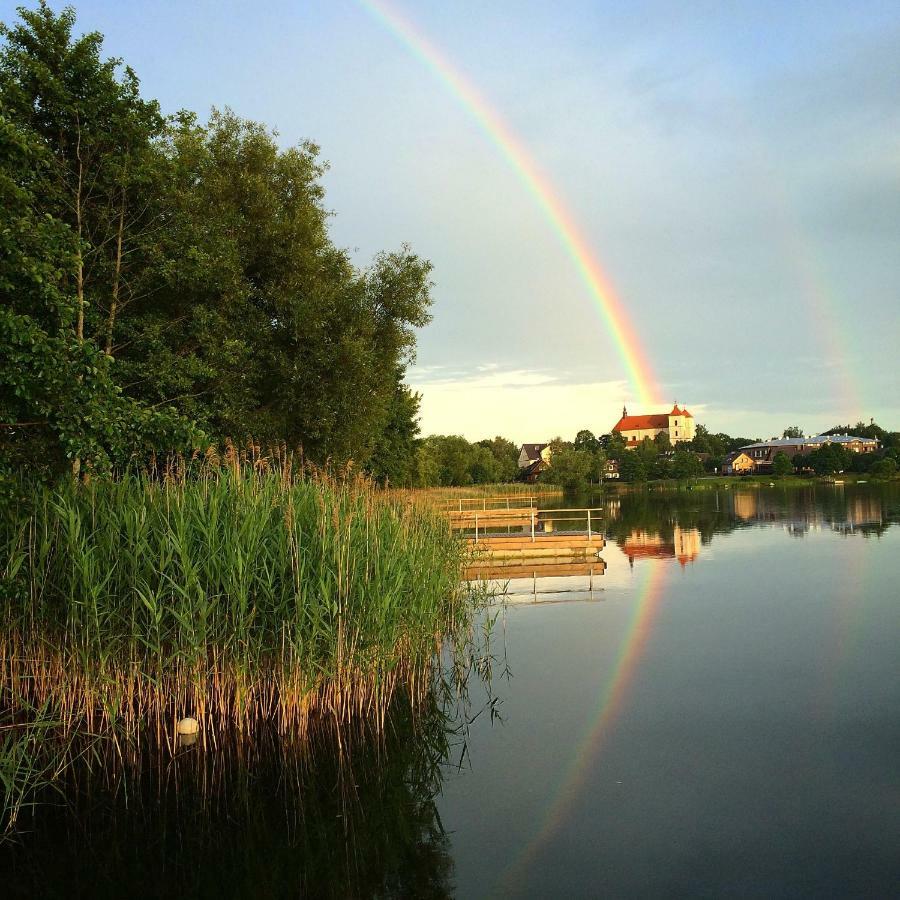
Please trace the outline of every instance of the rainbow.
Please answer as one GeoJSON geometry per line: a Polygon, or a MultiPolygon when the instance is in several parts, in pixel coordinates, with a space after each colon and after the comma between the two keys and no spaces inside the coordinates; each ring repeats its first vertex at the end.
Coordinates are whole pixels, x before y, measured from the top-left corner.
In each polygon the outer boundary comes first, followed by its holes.
{"type": "Polygon", "coordinates": [[[660,394],[650,364],[624,307],[590,249],[589,244],[547,177],[542,174],[522,142],[475,88],[415,26],[382,0],[359,0],[362,7],[401,42],[412,54],[426,66],[477,124],[515,173],[537,205],[575,266],[601,316],[624,364],[637,399],[644,406],[656,405],[660,394]]]}
{"type": "Polygon", "coordinates": [[[506,895],[521,885],[521,881],[540,850],[553,836],[566,820],[572,807],[580,798],[581,790],[591,771],[604,740],[608,737],[626,701],[629,689],[653,628],[654,621],[660,607],[666,580],[666,562],[662,560],[646,560],[648,570],[637,596],[631,618],[610,678],[604,691],[599,692],[597,703],[576,753],[561,779],[555,798],[537,831],[502,877],[497,891],[497,895],[506,895]]]}

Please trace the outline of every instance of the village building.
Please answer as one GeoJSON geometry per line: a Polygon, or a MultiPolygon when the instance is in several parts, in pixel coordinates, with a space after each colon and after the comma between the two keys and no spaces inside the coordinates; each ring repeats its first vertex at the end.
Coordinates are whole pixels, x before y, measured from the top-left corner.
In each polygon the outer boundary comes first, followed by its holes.
{"type": "Polygon", "coordinates": [[[537,461],[542,460],[549,464],[551,453],[551,449],[549,443],[527,443],[522,445],[518,459],[518,466],[520,470],[525,469],[535,464],[537,461]]]}
{"type": "Polygon", "coordinates": [[[534,483],[542,472],[550,468],[551,447],[546,443],[530,443],[522,445],[518,459],[519,477],[527,483],[534,483]]]}
{"type": "Polygon", "coordinates": [[[604,465],[603,470],[603,478],[607,480],[618,480],[620,477],[620,473],[619,462],[614,459],[608,459],[604,465]]]}
{"type": "Polygon", "coordinates": [[[624,437],[626,448],[634,449],[646,438],[653,440],[660,434],[667,434],[672,445],[693,440],[695,433],[695,424],[692,414],[686,409],[679,408],[676,401],[671,411],[667,413],[644,415],[628,415],[627,408],[623,407],[622,416],[612,430],[624,437]]]}
{"type": "Polygon", "coordinates": [[[847,435],[819,435],[814,437],[773,439],[748,445],[739,449],[751,458],[756,469],[766,471],[770,470],[778,453],[783,453],[790,458],[810,453],[830,443],[837,444],[854,453],[866,453],[875,452],[879,445],[876,439],[847,435]]]}
{"type": "Polygon", "coordinates": [[[755,468],[753,460],[745,451],[739,450],[728,454],[724,459],[722,463],[722,473],[728,475],[739,475],[752,474],[755,468]]]}

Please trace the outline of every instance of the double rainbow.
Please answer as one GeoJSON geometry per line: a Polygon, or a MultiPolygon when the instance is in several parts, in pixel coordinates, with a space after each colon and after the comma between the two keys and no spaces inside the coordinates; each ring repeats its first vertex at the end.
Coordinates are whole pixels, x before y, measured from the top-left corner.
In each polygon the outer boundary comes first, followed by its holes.
{"type": "Polygon", "coordinates": [[[590,248],[589,244],[551,182],[539,169],[523,143],[471,83],[412,23],[382,0],[359,0],[371,16],[397,38],[409,52],[426,66],[477,124],[514,172],[536,204],[574,264],[618,351],[637,399],[644,406],[654,405],[658,400],[657,383],[644,350],[619,298],[590,248]]]}

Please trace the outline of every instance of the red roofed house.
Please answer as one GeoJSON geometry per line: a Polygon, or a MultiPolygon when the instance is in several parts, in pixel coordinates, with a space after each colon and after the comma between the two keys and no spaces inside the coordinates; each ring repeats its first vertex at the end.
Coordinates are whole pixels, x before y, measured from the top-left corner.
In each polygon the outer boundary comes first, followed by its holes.
{"type": "Polygon", "coordinates": [[[692,440],[695,435],[695,425],[693,417],[687,409],[678,408],[677,401],[669,413],[630,416],[624,406],[622,417],[612,430],[620,433],[625,440],[627,448],[635,448],[645,437],[653,440],[659,433],[667,433],[672,444],[692,440]]]}

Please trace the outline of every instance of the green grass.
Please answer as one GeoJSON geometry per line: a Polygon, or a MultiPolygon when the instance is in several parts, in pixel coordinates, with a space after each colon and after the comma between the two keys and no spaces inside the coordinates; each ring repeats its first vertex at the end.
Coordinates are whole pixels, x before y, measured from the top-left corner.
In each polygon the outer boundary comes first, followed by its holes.
{"type": "MultiPolygon", "coordinates": [[[[376,730],[384,727],[385,713],[399,689],[414,702],[427,694],[435,654],[445,637],[469,621],[472,600],[460,589],[460,570],[467,552],[432,505],[388,498],[363,482],[296,473],[290,461],[235,460],[159,477],[136,473],[114,480],[29,488],[29,511],[0,515],[0,590],[5,601],[0,619],[0,721],[21,736],[52,720],[57,737],[77,733],[110,736],[121,753],[148,740],[175,752],[175,723],[185,715],[199,719],[203,746],[214,746],[224,734],[250,735],[260,724],[296,738],[318,723],[368,723],[376,730]]],[[[21,743],[6,750],[18,773],[45,770],[31,743],[28,755],[19,758],[21,743]]]]}

